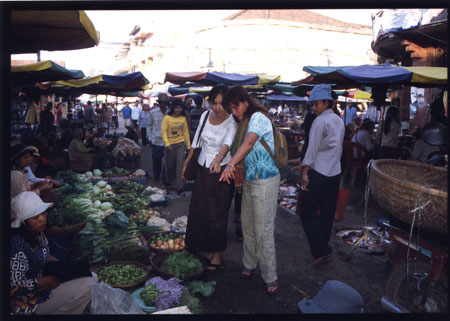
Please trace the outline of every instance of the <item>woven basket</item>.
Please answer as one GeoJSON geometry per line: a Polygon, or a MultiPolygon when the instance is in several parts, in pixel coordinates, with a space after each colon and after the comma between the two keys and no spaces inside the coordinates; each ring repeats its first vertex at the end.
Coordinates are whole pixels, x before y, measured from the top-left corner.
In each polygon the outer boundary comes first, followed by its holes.
{"type": "MultiPolygon", "coordinates": [[[[170,253],[158,253],[153,256],[151,260],[151,264],[154,270],[160,275],[167,278],[171,278],[175,277],[175,274],[171,273],[168,272],[161,268],[162,265],[170,253]]],[[[199,272],[186,274],[184,276],[182,279],[184,281],[191,281],[197,279],[199,279],[205,271],[206,269],[206,264],[205,260],[201,257],[196,255],[194,255],[196,258],[200,260],[203,266],[203,267],[199,272]]]]}
{"type": "Polygon", "coordinates": [[[59,236],[70,235],[75,234],[83,229],[86,225],[88,221],[87,217],[85,220],[77,224],[65,227],[51,227],[46,230],[46,234],[50,236],[59,236]]]}
{"type": "Polygon", "coordinates": [[[411,211],[415,208],[420,193],[420,201],[417,205],[422,205],[429,201],[431,202],[421,212],[420,218],[416,215],[415,225],[432,232],[443,234],[447,234],[447,189],[447,168],[435,167],[431,170],[428,165],[417,162],[405,161],[386,159],[381,159],[373,162],[370,172],[369,183],[371,193],[381,206],[397,218],[409,224],[412,224],[413,214],[411,211]]]}
{"type": "Polygon", "coordinates": [[[148,247],[150,250],[156,253],[167,253],[178,252],[186,249],[184,248],[177,250],[164,250],[153,247],[150,245],[150,241],[152,238],[153,237],[159,235],[163,235],[171,233],[175,233],[174,232],[164,231],[159,231],[149,235],[146,239],[148,247]]]}
{"type": "Polygon", "coordinates": [[[139,280],[133,283],[122,285],[110,284],[108,283],[111,287],[116,288],[124,289],[128,289],[136,287],[143,285],[148,278],[149,274],[148,268],[145,266],[137,262],[133,261],[118,261],[116,262],[111,262],[105,265],[100,268],[97,274],[98,274],[107,266],[120,264],[121,265],[125,265],[127,264],[136,266],[136,267],[144,269],[146,272],[145,276],[139,280]]]}

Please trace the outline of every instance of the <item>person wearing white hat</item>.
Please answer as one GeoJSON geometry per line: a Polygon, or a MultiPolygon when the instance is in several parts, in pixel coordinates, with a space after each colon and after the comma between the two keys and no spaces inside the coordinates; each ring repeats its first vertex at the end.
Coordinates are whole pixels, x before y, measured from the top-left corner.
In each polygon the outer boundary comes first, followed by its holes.
{"type": "Polygon", "coordinates": [[[308,147],[304,158],[302,162],[300,214],[303,228],[307,237],[311,252],[314,258],[313,266],[318,266],[332,259],[332,251],[328,244],[330,238],[335,212],[341,175],[341,157],[345,128],[343,120],[333,112],[333,99],[331,94],[332,90],[329,85],[320,84],[314,87],[309,98],[313,109],[317,116],[314,120],[311,127],[308,147]],[[316,215],[320,209],[320,216],[316,215]]]}
{"type": "Polygon", "coordinates": [[[61,278],[44,272],[49,261],[57,261],[50,253],[47,238],[43,232],[46,228],[47,216],[47,211],[54,203],[44,203],[34,192],[23,192],[11,200],[11,209],[15,215],[15,219],[11,224],[12,229],[10,263],[10,294],[11,298],[10,302],[11,314],[81,314],[91,299],[91,285],[99,281],[95,273],[83,272],[83,275],[91,275],[84,277],[76,278],[66,282],[62,282],[61,278]]]}

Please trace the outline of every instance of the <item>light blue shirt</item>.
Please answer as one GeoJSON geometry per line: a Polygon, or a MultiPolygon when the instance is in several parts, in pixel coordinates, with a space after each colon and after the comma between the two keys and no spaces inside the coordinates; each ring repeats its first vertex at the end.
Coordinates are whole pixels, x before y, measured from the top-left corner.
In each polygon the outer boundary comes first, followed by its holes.
{"type": "Polygon", "coordinates": [[[273,154],[274,152],[274,141],[272,124],[268,117],[258,111],[251,116],[248,127],[247,133],[254,133],[258,135],[258,138],[254,145],[245,158],[245,180],[266,179],[276,176],[279,172],[271,156],[260,142],[261,138],[264,138],[273,154]]]}
{"type": "Polygon", "coordinates": [[[354,107],[350,108],[346,107],[344,112],[343,115],[343,119],[345,123],[346,124],[355,123],[356,113],[357,115],[357,109],[354,107]]]}
{"type": "Polygon", "coordinates": [[[44,181],[48,181],[47,179],[39,178],[36,177],[29,166],[27,167],[24,168],[24,169],[26,173],[27,180],[32,183],[34,183],[44,181]]]}
{"type": "Polygon", "coordinates": [[[344,124],[341,118],[334,113],[332,109],[327,109],[314,119],[310,132],[309,143],[305,157],[302,163],[303,166],[309,166],[316,171],[325,176],[330,177],[335,176],[341,173],[341,167],[340,160],[342,152],[343,143],[345,128],[344,124]]]}

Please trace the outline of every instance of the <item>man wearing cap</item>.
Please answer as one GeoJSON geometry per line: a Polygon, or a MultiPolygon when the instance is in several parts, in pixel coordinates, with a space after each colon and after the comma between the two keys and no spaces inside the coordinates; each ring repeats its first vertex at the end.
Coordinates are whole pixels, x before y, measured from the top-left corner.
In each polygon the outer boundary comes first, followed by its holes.
{"type": "Polygon", "coordinates": [[[158,93],[158,101],[159,107],[154,108],[150,112],[148,121],[147,125],[149,134],[149,146],[152,146],[152,156],[153,166],[154,180],[158,182],[162,172],[162,179],[165,180],[165,175],[163,170],[163,166],[162,159],[164,155],[165,145],[161,135],[161,127],[163,118],[166,113],[169,102],[169,96],[165,93],[158,93]]]}
{"type": "Polygon", "coordinates": [[[343,121],[333,111],[333,99],[331,95],[331,86],[321,84],[314,87],[309,98],[313,109],[317,116],[314,120],[310,132],[309,145],[302,163],[300,214],[303,228],[307,237],[311,252],[314,258],[313,265],[317,266],[332,259],[332,252],[328,244],[332,228],[341,176],[341,166],[340,161],[345,130],[343,121]],[[317,214],[320,209],[320,216],[317,214]]]}
{"type": "MultiPolygon", "coordinates": [[[[31,183],[44,182],[50,182],[54,185],[59,186],[60,184],[58,181],[54,180],[49,176],[48,176],[44,178],[37,178],[32,171],[30,166],[28,166],[23,169],[26,173],[27,180],[31,183]]],[[[40,157],[39,151],[37,147],[33,146],[27,146],[27,150],[28,149],[32,151],[33,160],[35,160],[40,157]]]]}
{"type": "Polygon", "coordinates": [[[10,182],[11,194],[11,199],[13,198],[22,192],[27,191],[32,191],[39,195],[47,193],[51,188],[51,183],[47,182],[39,182],[31,184],[27,179],[24,169],[25,167],[29,167],[32,161],[33,157],[32,155],[33,151],[22,144],[18,144],[12,147],[11,164],[10,182]]]}

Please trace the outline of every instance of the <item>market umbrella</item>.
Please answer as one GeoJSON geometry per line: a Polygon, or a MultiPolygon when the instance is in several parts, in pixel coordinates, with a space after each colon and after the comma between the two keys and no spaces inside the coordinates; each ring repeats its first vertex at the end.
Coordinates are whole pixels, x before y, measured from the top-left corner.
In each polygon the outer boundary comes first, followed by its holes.
{"type": "Polygon", "coordinates": [[[37,83],[37,82],[54,81],[60,80],[79,79],[85,77],[84,73],[80,70],[70,70],[63,67],[57,64],[52,61],[51,60],[30,64],[15,66],[11,66],[11,79],[12,85],[21,85],[37,83]]]}
{"type": "Polygon", "coordinates": [[[10,38],[11,53],[15,54],[22,53],[33,53],[42,50],[54,51],[59,50],[71,50],[87,48],[98,45],[100,37],[99,32],[95,28],[91,21],[84,11],[80,10],[15,10],[11,12],[10,38]]]}
{"type": "Polygon", "coordinates": [[[349,89],[347,98],[348,97],[355,99],[359,99],[368,100],[372,101],[373,100],[371,96],[372,96],[372,94],[366,91],[362,91],[362,90],[357,89],[355,90],[350,90],[349,89]]]}
{"type": "Polygon", "coordinates": [[[207,73],[203,72],[167,72],[165,76],[165,78],[164,82],[170,82],[174,84],[183,84],[187,82],[193,82],[201,80],[205,78],[207,73]]]}
{"type": "MultiPolygon", "coordinates": [[[[251,75],[246,75],[234,73],[210,72],[167,72],[165,77],[165,81],[171,82],[175,84],[183,84],[187,82],[193,82],[197,84],[200,84],[209,86],[213,86],[217,84],[236,85],[258,85],[259,76],[251,75]]],[[[266,77],[265,79],[267,82],[268,80],[266,77]]]]}

